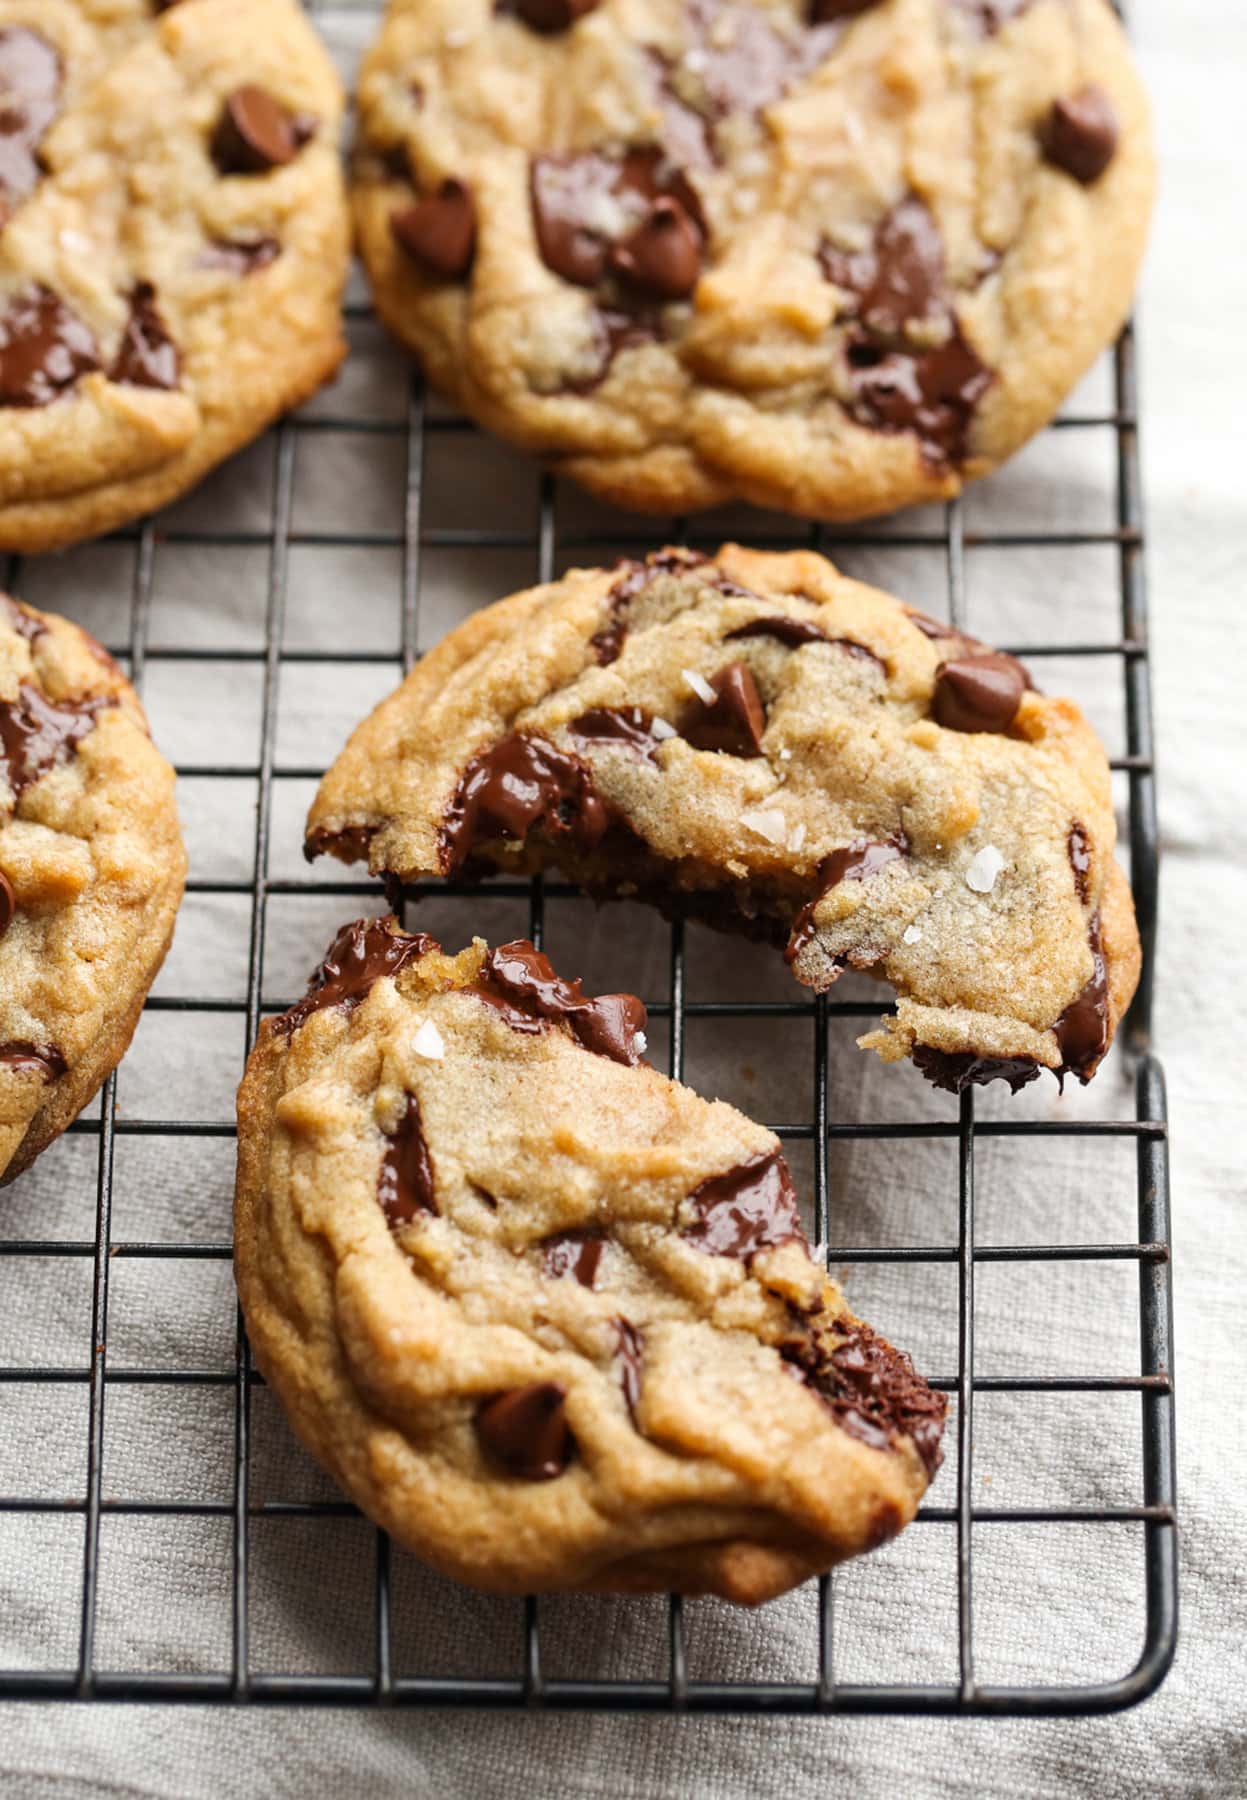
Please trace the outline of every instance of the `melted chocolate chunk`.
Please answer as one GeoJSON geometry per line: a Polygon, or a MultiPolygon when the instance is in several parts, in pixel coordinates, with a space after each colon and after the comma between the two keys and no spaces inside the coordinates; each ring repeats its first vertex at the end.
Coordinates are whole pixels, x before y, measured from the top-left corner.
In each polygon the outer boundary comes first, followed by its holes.
{"type": "Polygon", "coordinates": [[[851,298],[847,313],[859,319],[873,338],[891,341],[903,340],[912,324],[944,318],[947,310],[944,277],[944,251],[938,228],[928,208],[912,194],[893,209],[877,227],[871,246],[859,252],[846,252],[824,243],[819,257],[825,276],[851,298]]]}
{"type": "Polygon", "coordinates": [[[100,367],[98,350],[91,330],[61,299],[44,286],[38,286],[11,297],[0,314],[0,405],[31,407],[49,405],[87,373],[100,367]]]}
{"type": "Polygon", "coordinates": [[[42,619],[7,595],[0,594],[0,615],[10,629],[32,643],[45,634],[48,629],[42,619]]]}
{"type": "Polygon", "coordinates": [[[349,1012],[361,1003],[377,980],[395,975],[408,963],[437,948],[435,941],[423,933],[409,934],[401,931],[393,919],[376,918],[356,920],[341,929],[322,962],[312,973],[305,997],[272,1021],[272,1030],[288,1036],[301,1027],[313,1013],[333,1005],[349,1012]]]}
{"type": "Polygon", "coordinates": [[[918,609],[911,607],[904,607],[906,614],[910,621],[924,636],[933,641],[961,639],[962,634],[953,626],[935,619],[918,609]]]}
{"type": "Polygon", "coordinates": [[[557,975],[547,957],[526,940],[517,940],[491,951],[471,991],[501,1012],[511,1028],[528,1033],[541,1031],[548,1022],[564,1018],[584,1048],[630,1067],[642,1059],[636,1035],[644,1030],[648,1014],[641,1000],[629,994],[610,994],[587,1000],[578,981],[568,982],[557,975]]]}
{"type": "Polygon", "coordinates": [[[1110,1022],[1108,1006],[1107,967],[1102,946],[1100,917],[1098,912],[1091,921],[1089,941],[1093,959],[1093,972],[1086,985],[1060,1016],[1053,1027],[1062,1059],[1059,1077],[1072,1072],[1085,1086],[1108,1047],[1110,1022]]]}
{"type": "Polygon", "coordinates": [[[1032,1057],[1006,1057],[978,1056],[970,1052],[948,1052],[917,1043],[912,1050],[912,1060],[925,1078],[938,1088],[957,1095],[971,1085],[985,1085],[995,1079],[1006,1080],[1013,1094],[1038,1077],[1041,1067],[1032,1057]]]}
{"type": "Polygon", "coordinates": [[[809,15],[811,22],[817,24],[825,23],[859,15],[879,3],[879,0],[811,0],[809,15]]]}
{"type": "Polygon", "coordinates": [[[830,1350],[822,1333],[784,1344],[780,1354],[823,1401],[843,1429],[874,1448],[892,1450],[902,1438],[910,1438],[930,1477],[934,1475],[943,1460],[941,1442],[947,1405],[946,1396],[930,1388],[915,1371],[908,1356],[894,1349],[864,1324],[841,1318],[829,1327],[845,1340],[830,1350]]]}
{"type": "Polygon", "coordinates": [[[850,655],[869,662],[886,674],[886,664],[876,653],[855,640],[842,637],[831,638],[816,624],[787,615],[773,615],[754,620],[727,633],[727,641],[758,637],[771,637],[790,648],[797,648],[812,642],[826,642],[850,655]]]}
{"type": "Polygon", "coordinates": [[[765,710],[753,676],[747,665],[734,661],[710,678],[709,684],[716,698],[709,704],[697,696],[684,711],[679,727],[681,735],[696,748],[750,758],[762,755],[762,737],[766,727],[765,710]]]}
{"type": "Polygon", "coordinates": [[[378,1177],[376,1197],[391,1227],[408,1222],[421,1212],[436,1216],[434,1171],[430,1153],[423,1134],[419,1103],[414,1095],[407,1094],[403,1114],[393,1134],[389,1134],[378,1177]]]}
{"type": "Polygon", "coordinates": [[[591,643],[597,662],[606,665],[618,659],[627,630],[627,613],[633,599],[655,579],[662,575],[687,572],[705,565],[710,560],[700,553],[683,549],[673,549],[649,554],[645,561],[625,560],[618,567],[617,578],[606,597],[610,612],[607,624],[592,636],[591,643]]]}
{"type": "Polygon", "coordinates": [[[609,374],[615,358],[622,350],[663,339],[662,318],[653,310],[644,308],[633,313],[598,305],[591,313],[591,326],[598,355],[598,361],[593,373],[564,381],[564,390],[583,395],[593,392],[609,374]]]}
{"type": "Polygon", "coordinates": [[[306,834],[303,850],[305,861],[312,862],[319,854],[330,853],[345,862],[368,861],[371,842],[378,828],[370,825],[350,825],[335,831],[323,826],[314,828],[306,834]]]}
{"type": "Polygon", "coordinates": [[[526,25],[540,34],[552,34],[565,31],[580,18],[595,9],[601,0],[513,0],[513,6],[496,5],[495,11],[513,10],[526,25]]]}
{"type": "Polygon", "coordinates": [[[0,870],[0,938],[7,932],[16,911],[16,898],[12,885],[4,872],[0,870]]]}
{"type": "Polygon", "coordinates": [[[653,761],[660,741],[653,733],[653,716],[642,707],[630,706],[618,708],[593,708],[572,721],[568,728],[569,734],[580,748],[607,743],[622,745],[645,760],[653,761]]]}
{"type": "Polygon", "coordinates": [[[1027,10],[1033,0],[951,0],[954,8],[969,18],[984,36],[993,36],[1015,17],[1027,10]]]}
{"type": "Polygon", "coordinates": [[[711,1255],[732,1256],[748,1261],[755,1253],[791,1242],[807,1243],[800,1222],[796,1193],[783,1154],[779,1150],[754,1156],[723,1174],[707,1178],[688,1197],[696,1212],[695,1222],[684,1229],[681,1235],[697,1249],[711,1255]]]}
{"type": "Polygon", "coordinates": [[[11,1041],[0,1045],[0,1065],[21,1073],[39,1074],[45,1082],[51,1083],[64,1075],[67,1069],[67,1064],[61,1052],[53,1046],[41,1047],[27,1041],[11,1041]]]}
{"type": "Polygon", "coordinates": [[[22,25],[0,29],[0,227],[17,204],[34,190],[42,172],[37,152],[38,144],[58,112],[62,79],[61,60],[55,48],[39,33],[22,25]]]}
{"type": "Polygon", "coordinates": [[[575,1451],[575,1441],[566,1420],[564,1406],[566,1391],[560,1384],[540,1383],[503,1392],[481,1403],[475,1414],[475,1430],[485,1453],[511,1475],[528,1480],[550,1480],[563,1473],[575,1451]]]}
{"type": "Polygon", "coordinates": [[[1025,691],[1032,685],[1026,670],[1017,658],[1002,652],[978,651],[941,663],[937,669],[931,709],[933,716],[942,727],[964,733],[1005,733],[1010,729],[1025,691]]]}
{"type": "Polygon", "coordinates": [[[1046,160],[1085,186],[1095,182],[1111,163],[1117,147],[1120,129],[1116,112],[1108,95],[1098,84],[1090,84],[1072,96],[1056,99],[1039,133],[1041,149],[1046,160]]]}
{"type": "Polygon", "coordinates": [[[785,951],[785,960],[791,964],[815,935],[814,913],[824,896],[843,881],[864,881],[875,875],[892,862],[905,857],[908,852],[908,843],[903,833],[898,833],[885,840],[875,841],[862,838],[830,853],[819,864],[817,890],[796,915],[785,951]]]}
{"type": "Polygon", "coordinates": [[[166,390],[177,389],[180,379],[180,357],[155,302],[155,288],[150,282],[139,282],[130,295],[130,313],[116,358],[109,374],[114,382],[166,390]]]}
{"type": "Polygon", "coordinates": [[[1092,861],[1090,841],[1084,827],[1076,821],[1071,824],[1067,838],[1067,855],[1073,875],[1075,888],[1081,903],[1086,904],[1089,897],[1089,879],[1092,861]]]}
{"type": "Polygon", "coordinates": [[[390,230],[399,247],[428,274],[437,279],[455,281],[466,275],[472,263],[476,241],[476,213],[472,191],[455,177],[442,180],[435,192],[390,214],[390,230]]]}
{"type": "Polygon", "coordinates": [[[95,728],[100,711],[116,703],[106,697],[73,699],[62,702],[49,701],[32,685],[22,683],[15,701],[0,701],[0,780],[6,780],[16,798],[50,769],[69,760],[79,742],[95,728]]]}
{"type": "Polygon", "coordinates": [[[561,1232],[545,1240],[543,1246],[543,1272],[554,1280],[571,1276],[582,1286],[592,1290],[605,1246],[605,1236],[601,1231],[589,1228],[561,1232]]]}
{"type": "Polygon", "coordinates": [[[640,1375],[643,1352],[643,1339],[641,1333],[626,1319],[618,1316],[614,1321],[617,1337],[615,1357],[620,1366],[620,1384],[633,1426],[637,1430],[637,1408],[640,1396],[640,1375]]]}
{"type": "Polygon", "coordinates": [[[570,155],[533,158],[529,185],[538,250],[547,267],[566,281],[585,287],[597,286],[607,272],[612,247],[625,240],[651,215],[657,200],[674,200],[696,235],[699,251],[707,236],[698,196],[681,171],[670,166],[657,148],[639,148],[614,157],[594,151],[570,155]],[[602,226],[603,215],[618,214],[619,228],[611,231],[602,226]]]}
{"type": "Polygon", "coordinates": [[[213,239],[198,259],[197,266],[224,269],[240,277],[255,272],[274,262],[281,255],[281,244],[275,237],[257,235],[232,239],[213,239]]]}
{"type": "Polygon", "coordinates": [[[461,867],[475,844],[501,838],[522,842],[534,826],[556,841],[569,840],[580,850],[591,850],[603,838],[608,822],[608,811],[594,789],[591,773],[583,762],[536,736],[518,732],[506,736],[476,756],[465,769],[441,829],[443,872],[450,873],[461,867]]]}
{"type": "Polygon", "coordinates": [[[260,174],[290,162],[315,131],[317,122],[292,113],[265,88],[248,83],[228,95],[211,141],[211,155],[222,174],[260,174]]]}
{"type": "Polygon", "coordinates": [[[608,269],[627,286],[648,297],[664,302],[685,299],[692,293],[700,276],[702,236],[690,217],[678,201],[667,195],[655,199],[645,217],[627,237],[612,247],[607,260],[608,269]]]}
{"type": "Polygon", "coordinates": [[[994,378],[956,326],[944,345],[915,354],[900,350],[882,353],[865,338],[850,339],[848,349],[853,397],[848,411],[858,423],[883,432],[914,432],[925,460],[937,467],[965,460],[969,426],[976,407],[994,378]]]}

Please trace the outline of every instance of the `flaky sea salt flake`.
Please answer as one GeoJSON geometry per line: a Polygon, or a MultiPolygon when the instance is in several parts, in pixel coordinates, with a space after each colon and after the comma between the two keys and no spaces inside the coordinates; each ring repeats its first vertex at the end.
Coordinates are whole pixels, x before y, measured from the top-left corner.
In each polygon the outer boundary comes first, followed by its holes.
{"type": "Polygon", "coordinates": [[[425,1060],[434,1061],[443,1060],[445,1055],[445,1044],[440,1032],[432,1020],[425,1019],[418,1027],[412,1040],[412,1048],[415,1054],[425,1060]]]}
{"type": "Polygon", "coordinates": [[[975,853],[965,872],[965,882],[973,891],[983,894],[991,893],[1000,874],[1006,866],[1005,859],[994,845],[988,844],[975,853]]]}
{"type": "Polygon", "coordinates": [[[715,703],[716,697],[715,691],[707,680],[698,672],[682,668],[681,673],[684,681],[691,692],[695,695],[707,706],[711,706],[715,703]]]}
{"type": "Polygon", "coordinates": [[[788,825],[783,811],[777,807],[760,807],[743,811],[740,816],[740,821],[746,828],[775,845],[783,845],[787,837],[788,825]]]}

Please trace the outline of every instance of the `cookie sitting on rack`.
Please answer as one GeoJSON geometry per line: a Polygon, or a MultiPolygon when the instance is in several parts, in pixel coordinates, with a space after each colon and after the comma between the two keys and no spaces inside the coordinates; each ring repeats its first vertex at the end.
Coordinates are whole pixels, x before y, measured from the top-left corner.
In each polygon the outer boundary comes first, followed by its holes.
{"type": "Polygon", "coordinates": [[[735,498],[823,518],[851,518],[951,495],[1009,455],[1046,421],[1125,318],[1146,235],[1154,174],[1146,106],[1122,31],[1106,0],[394,0],[361,76],[353,198],[360,246],[381,317],[421,358],[432,380],[477,419],[619,504],[674,514],[735,498]]]}
{"type": "Polygon", "coordinates": [[[0,596],[0,1182],[11,1180],[79,1113],[121,1058],[130,1040],[145,996],[169,948],[187,864],[175,810],[173,772],[151,743],[136,695],[111,657],[76,625],[0,596]]]}
{"type": "Polygon", "coordinates": [[[727,545],[714,559],[670,549],[610,571],[582,570],[489,607],[456,628],[358,728],[322,783],[309,815],[306,847],[411,883],[431,876],[560,868],[597,897],[631,897],[782,945],[798,979],[824,993],[847,967],[872,972],[896,989],[898,1011],[860,1041],[890,1061],[909,1055],[933,1082],[953,1090],[1002,1076],[1015,1089],[1045,1069],[1091,1078],[1134,992],[1141,958],[1129,887],[1114,857],[1115,831],[1107,756],[1075,704],[1038,693],[1021,663],[840,574],[817,554],[763,555],[727,545]]]}
{"type": "Polygon", "coordinates": [[[910,1520],[938,1464],[946,1403],[898,1352],[857,1319],[808,1250],[789,1173],[775,1136],[721,1102],[709,1103],[644,1064],[645,1007],[630,994],[587,997],[526,940],[490,950],[479,940],[455,957],[390,920],[360,920],[342,930],[302,1001],[263,1028],[240,1090],[235,1270],[252,1348],[299,1435],[374,1520],[442,1571],[495,1592],[672,1590],[758,1603],[892,1536],[910,1520]]]}
{"type": "Polygon", "coordinates": [[[173,499],[329,377],[343,354],[339,299],[347,271],[348,223],[338,153],[341,85],[296,0],[109,0],[0,0],[0,548],[36,552],[94,535],[173,499]]]}

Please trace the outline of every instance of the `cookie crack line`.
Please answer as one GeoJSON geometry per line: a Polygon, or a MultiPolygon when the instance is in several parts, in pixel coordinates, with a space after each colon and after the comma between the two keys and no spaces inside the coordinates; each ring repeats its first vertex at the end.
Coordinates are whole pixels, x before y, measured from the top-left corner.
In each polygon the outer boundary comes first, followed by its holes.
{"type": "Polygon", "coordinates": [[[713,559],[673,547],[607,571],[582,571],[477,615],[455,631],[359,729],[325,779],[308,819],[306,853],[361,860],[395,884],[557,867],[596,899],[640,899],[664,911],[776,944],[801,983],[823,993],[848,969],[870,973],[893,987],[897,1012],[859,1041],[889,1062],[907,1057],[935,1084],[951,1090],[1000,1078],[1017,1090],[1046,1069],[1087,1082],[1104,1057],[1137,982],[1140,953],[1128,888],[1114,858],[1115,826],[1106,754],[1073,704],[1039,693],[1021,661],[844,577],[813,553],[771,556],[724,546],[713,559]]]}

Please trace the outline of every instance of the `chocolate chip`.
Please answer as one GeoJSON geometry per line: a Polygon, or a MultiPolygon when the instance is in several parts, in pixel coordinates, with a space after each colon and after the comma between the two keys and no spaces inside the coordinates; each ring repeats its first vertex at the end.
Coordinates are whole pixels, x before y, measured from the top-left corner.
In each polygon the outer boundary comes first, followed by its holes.
{"type": "Polygon", "coordinates": [[[46,699],[36,687],[22,683],[15,701],[0,701],[0,781],[7,781],[15,798],[49,770],[68,760],[81,740],[94,730],[100,711],[116,703],[107,698],[77,699],[58,703],[46,699]]]}
{"type": "Polygon", "coordinates": [[[359,919],[341,928],[321,964],[313,971],[306,996],[271,1022],[273,1031],[288,1036],[301,1027],[314,1012],[333,1006],[349,1012],[362,1002],[378,979],[395,976],[406,964],[438,948],[434,940],[423,933],[409,934],[402,931],[393,918],[359,919]]]}
{"type": "Polygon", "coordinates": [[[50,404],[87,373],[100,367],[97,347],[89,327],[46,287],[38,286],[11,297],[0,314],[0,405],[34,407],[50,404]]]}
{"type": "Polygon", "coordinates": [[[67,1064],[61,1052],[53,1046],[40,1047],[28,1041],[11,1041],[0,1045],[0,1064],[20,1073],[38,1074],[45,1082],[50,1083],[62,1077],[67,1072],[67,1064]]]}
{"type": "Polygon", "coordinates": [[[0,615],[12,631],[32,643],[47,633],[47,626],[39,616],[7,595],[0,593],[0,615]]]}
{"type": "Polygon", "coordinates": [[[575,1442],[565,1417],[565,1387],[551,1381],[509,1390],[484,1401],[478,1408],[474,1420],[479,1440],[487,1455],[512,1475],[527,1480],[549,1480],[561,1475],[575,1452],[575,1442]]]}
{"type": "Polygon", "coordinates": [[[20,26],[0,29],[0,226],[15,206],[35,189],[42,172],[37,153],[38,144],[58,112],[62,78],[61,60],[55,48],[39,32],[20,26]]]}
{"type": "Polygon", "coordinates": [[[934,641],[958,639],[962,635],[955,627],[935,619],[918,609],[906,606],[904,610],[910,622],[927,638],[934,641]]]}
{"type": "Polygon", "coordinates": [[[514,11],[530,28],[542,34],[552,34],[566,30],[579,19],[595,9],[600,0],[514,0],[514,11]]]}
{"type": "Polygon", "coordinates": [[[762,755],[762,737],[766,727],[766,714],[753,676],[746,664],[733,662],[709,678],[709,685],[716,697],[709,703],[697,697],[683,713],[679,727],[681,735],[696,748],[750,758],[762,755]]]}
{"type": "Polygon", "coordinates": [[[815,935],[814,913],[825,895],[842,882],[868,880],[894,861],[904,858],[908,853],[908,842],[902,832],[884,840],[869,840],[862,838],[832,852],[819,863],[816,892],[796,914],[784,956],[791,965],[815,935]]]}
{"type": "Polygon", "coordinates": [[[594,306],[590,315],[590,324],[598,359],[591,373],[564,379],[562,391],[583,395],[593,392],[609,374],[615,358],[622,350],[651,342],[661,341],[664,331],[661,314],[651,309],[626,312],[607,306],[594,306]]]}
{"type": "Polygon", "coordinates": [[[1067,837],[1067,856],[1073,875],[1076,892],[1081,902],[1086,905],[1089,897],[1089,878],[1092,860],[1090,841],[1085,829],[1078,821],[1071,823],[1067,837]]]}
{"type": "Polygon", "coordinates": [[[788,615],[781,614],[758,618],[727,633],[728,640],[770,636],[791,649],[810,643],[827,641],[827,635],[817,624],[788,615]]]}
{"type": "Polygon", "coordinates": [[[570,736],[579,747],[607,744],[622,745],[645,760],[653,762],[660,740],[653,733],[653,716],[643,708],[631,706],[619,708],[593,708],[573,720],[567,728],[570,736]]]}
{"type": "Polygon", "coordinates": [[[406,1224],[420,1212],[437,1216],[433,1163],[423,1132],[419,1103],[414,1095],[406,1094],[403,1113],[393,1133],[389,1135],[377,1180],[377,1199],[390,1226],[406,1224]]]}
{"type": "Polygon", "coordinates": [[[704,567],[710,560],[700,553],[685,549],[671,549],[649,554],[645,560],[623,559],[617,566],[616,579],[605,597],[609,611],[607,622],[590,640],[597,661],[604,665],[614,662],[620,654],[627,629],[627,617],[632,601],[655,580],[664,575],[682,574],[704,567]]]}
{"type": "Polygon", "coordinates": [[[1090,1079],[1108,1047],[1110,1022],[1108,1006],[1107,966],[1102,947],[1100,917],[1098,912],[1091,921],[1089,940],[1093,961],[1092,975],[1082,990],[1062,1013],[1053,1027],[1062,1060],[1059,1076],[1073,1072],[1084,1086],[1090,1079]]]}
{"type": "Polygon", "coordinates": [[[180,356],[155,303],[155,288],[150,282],[140,282],[130,295],[130,313],[110,375],[114,382],[166,390],[177,389],[180,378],[180,356]]]}
{"type": "Polygon", "coordinates": [[[904,1437],[911,1441],[931,1477],[942,1463],[941,1441],[947,1408],[947,1396],[934,1390],[915,1372],[912,1362],[864,1324],[843,1317],[803,1338],[781,1345],[781,1355],[815,1391],[843,1429],[874,1448],[890,1450],[904,1437]],[[844,1340],[833,1347],[827,1340],[830,1332],[844,1340]]]}
{"type": "Polygon", "coordinates": [[[306,834],[303,849],[304,859],[310,863],[322,854],[329,853],[344,862],[368,861],[371,843],[378,828],[370,825],[354,824],[334,830],[321,826],[315,827],[306,834]]]}
{"type": "Polygon", "coordinates": [[[593,151],[575,155],[535,157],[530,168],[530,189],[534,226],[540,257],[553,272],[574,285],[594,287],[604,278],[612,245],[630,237],[662,197],[674,200],[697,238],[698,248],[706,236],[705,223],[696,194],[682,172],[671,167],[657,148],[630,149],[621,158],[593,151]],[[603,226],[603,215],[622,221],[615,231],[603,226]]]}
{"type": "Polygon", "coordinates": [[[850,253],[825,244],[819,252],[824,273],[847,297],[849,315],[859,318],[871,335],[888,341],[902,339],[910,325],[944,317],[949,309],[945,287],[943,244],[935,221],[926,205],[913,195],[900,202],[880,223],[868,248],[850,253]]]}
{"type": "Polygon", "coordinates": [[[16,897],[10,881],[3,871],[0,871],[0,938],[6,933],[13,919],[16,909],[16,897]]]}
{"type": "Polygon", "coordinates": [[[1120,129],[1116,112],[1108,95],[1098,84],[1089,84],[1072,96],[1057,98],[1039,132],[1040,144],[1045,159],[1085,186],[1095,182],[1108,167],[1116,151],[1120,129]]]}
{"type": "Polygon", "coordinates": [[[811,0],[809,15],[810,23],[821,24],[859,15],[877,5],[880,0],[811,0]]]}
{"type": "Polygon", "coordinates": [[[642,1056],[637,1041],[647,1022],[646,1008],[637,997],[627,994],[608,994],[591,999],[585,998],[579,981],[567,982],[557,975],[549,959],[527,940],[516,940],[490,952],[471,991],[501,1012],[511,1028],[527,1033],[541,1031],[547,1023],[564,1018],[584,1048],[628,1066],[635,1066],[642,1056]]]}
{"type": "Polygon", "coordinates": [[[514,732],[478,754],[465,769],[441,827],[442,869],[448,874],[460,867],[476,844],[498,838],[522,842],[534,826],[556,841],[569,840],[581,851],[593,848],[604,834],[609,821],[607,809],[594,790],[591,773],[583,762],[536,736],[514,732]]]}
{"type": "Polygon", "coordinates": [[[753,1156],[725,1173],[707,1178],[688,1196],[697,1218],[680,1234],[695,1248],[707,1254],[736,1257],[746,1261],[760,1251],[792,1242],[806,1243],[800,1221],[796,1194],[783,1154],[778,1150],[753,1156]]]}
{"type": "Polygon", "coordinates": [[[859,423],[886,433],[911,432],[916,435],[923,458],[936,468],[965,461],[969,428],[976,406],[995,377],[964,338],[957,325],[944,344],[921,353],[902,350],[883,352],[866,340],[849,338],[846,348],[851,368],[849,413],[859,423]]]}
{"type": "Polygon", "coordinates": [[[211,141],[211,155],[222,174],[260,174],[291,162],[315,127],[314,123],[293,114],[266,89],[254,84],[247,84],[235,90],[227,97],[211,141]]]}
{"type": "Polygon", "coordinates": [[[474,256],[476,236],[476,215],[472,193],[464,183],[453,177],[442,181],[434,193],[394,212],[390,215],[390,229],[400,248],[428,274],[444,280],[458,280],[468,272],[474,256]]]}
{"type": "Polygon", "coordinates": [[[957,1095],[972,1085],[985,1085],[995,1079],[1005,1079],[1014,1094],[1039,1076],[1039,1065],[1032,1057],[1010,1057],[979,1056],[971,1052],[948,1052],[917,1043],[912,1050],[912,1060],[921,1073],[936,1087],[957,1095]]]}
{"type": "Polygon", "coordinates": [[[613,1321],[617,1337],[615,1357],[620,1366],[620,1384],[633,1426],[637,1429],[637,1411],[640,1395],[640,1378],[643,1350],[642,1334],[626,1319],[618,1317],[613,1321]]]}
{"type": "Polygon", "coordinates": [[[701,238],[694,224],[677,201],[665,195],[655,200],[646,217],[627,238],[613,247],[608,258],[609,271],[635,290],[660,300],[674,301],[686,298],[693,292],[701,271],[701,238]]]}
{"type": "Polygon", "coordinates": [[[543,1246],[543,1270],[552,1280],[571,1276],[582,1286],[590,1289],[594,1287],[598,1269],[605,1246],[605,1235],[599,1230],[585,1228],[557,1234],[545,1240],[543,1246]]]}
{"type": "Polygon", "coordinates": [[[198,267],[223,269],[240,276],[252,273],[269,265],[281,255],[281,244],[276,238],[269,236],[250,236],[233,239],[212,239],[197,261],[198,267]]]}
{"type": "Polygon", "coordinates": [[[931,709],[933,716],[942,727],[964,733],[1005,733],[1012,725],[1023,695],[1030,685],[1026,670],[1016,658],[1001,652],[981,651],[941,663],[937,669],[931,709]]]}

